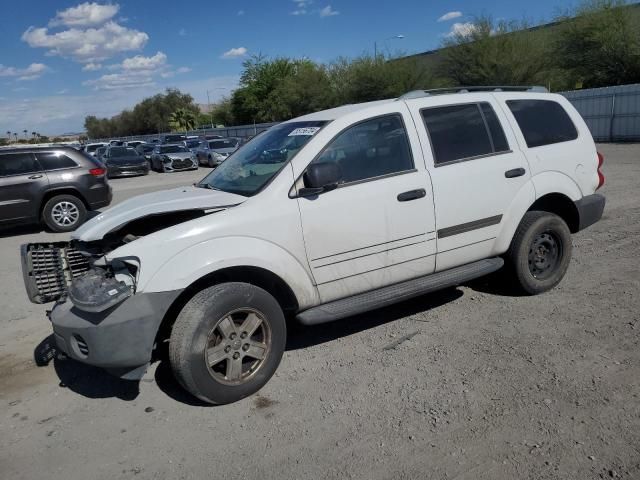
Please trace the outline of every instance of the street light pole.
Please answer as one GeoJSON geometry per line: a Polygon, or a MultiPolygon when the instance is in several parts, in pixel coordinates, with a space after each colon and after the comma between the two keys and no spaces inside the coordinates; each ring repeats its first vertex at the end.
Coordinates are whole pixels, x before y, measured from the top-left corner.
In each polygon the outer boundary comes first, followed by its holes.
{"type": "MultiPolygon", "coordinates": [[[[389,40],[398,39],[404,39],[405,37],[404,35],[400,34],[399,34],[387,38],[381,41],[385,42],[389,40]]],[[[377,41],[374,41],[374,59],[377,59],[378,54],[377,53],[377,41]]]]}
{"type": "Polygon", "coordinates": [[[207,93],[208,107],[211,123],[211,128],[213,128],[213,117],[210,100],[209,94],[209,90],[207,90],[207,93]]]}

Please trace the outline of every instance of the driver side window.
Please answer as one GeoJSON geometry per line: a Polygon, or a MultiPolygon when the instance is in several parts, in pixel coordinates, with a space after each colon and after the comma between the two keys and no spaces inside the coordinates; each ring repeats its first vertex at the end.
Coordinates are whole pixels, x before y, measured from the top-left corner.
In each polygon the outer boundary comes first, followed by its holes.
{"type": "Polygon", "coordinates": [[[333,162],[338,166],[341,173],[340,183],[349,183],[406,171],[413,170],[414,166],[409,143],[403,121],[399,113],[375,118],[361,122],[345,130],[332,140],[312,163],[320,163],[333,162]]]}

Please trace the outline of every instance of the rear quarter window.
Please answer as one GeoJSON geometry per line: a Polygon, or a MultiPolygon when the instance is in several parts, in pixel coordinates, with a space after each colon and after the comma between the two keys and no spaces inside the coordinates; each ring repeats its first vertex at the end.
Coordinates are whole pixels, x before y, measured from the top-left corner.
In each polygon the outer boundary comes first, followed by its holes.
{"type": "Polygon", "coordinates": [[[51,170],[68,168],[72,168],[79,167],[77,163],[66,155],[61,153],[55,152],[44,152],[42,153],[37,153],[36,156],[38,161],[44,170],[51,170]]]}
{"type": "Polygon", "coordinates": [[[576,128],[568,114],[560,104],[554,101],[546,100],[507,100],[507,105],[514,116],[529,148],[559,143],[577,139],[578,133],[576,128]]]}

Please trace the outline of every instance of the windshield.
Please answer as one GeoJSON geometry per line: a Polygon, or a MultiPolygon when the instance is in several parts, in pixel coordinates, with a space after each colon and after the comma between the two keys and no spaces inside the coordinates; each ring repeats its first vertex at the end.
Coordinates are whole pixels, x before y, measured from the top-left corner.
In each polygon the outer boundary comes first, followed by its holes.
{"type": "Polygon", "coordinates": [[[238,140],[236,139],[226,139],[224,140],[220,140],[210,141],[209,144],[209,148],[212,149],[217,149],[234,148],[238,145],[238,140]]]}
{"type": "Polygon", "coordinates": [[[109,156],[112,157],[138,156],[138,153],[133,148],[125,147],[112,147],[109,151],[109,156]]]}
{"type": "Polygon", "coordinates": [[[103,145],[98,144],[95,144],[91,145],[87,145],[86,147],[86,151],[89,152],[95,152],[96,150],[102,146],[103,145]]]}
{"type": "Polygon", "coordinates": [[[184,152],[188,152],[188,150],[186,147],[177,145],[171,145],[167,146],[164,146],[160,147],[160,153],[171,153],[184,152]]]}
{"type": "Polygon", "coordinates": [[[250,141],[239,149],[206,177],[197,185],[203,188],[208,188],[230,192],[245,196],[252,196],[258,192],[280,171],[283,166],[297,154],[300,150],[327,122],[323,121],[306,121],[281,124],[273,127],[250,141]]]}
{"type": "Polygon", "coordinates": [[[200,141],[198,140],[187,140],[185,143],[188,148],[193,148],[197,147],[200,143],[200,141]]]}

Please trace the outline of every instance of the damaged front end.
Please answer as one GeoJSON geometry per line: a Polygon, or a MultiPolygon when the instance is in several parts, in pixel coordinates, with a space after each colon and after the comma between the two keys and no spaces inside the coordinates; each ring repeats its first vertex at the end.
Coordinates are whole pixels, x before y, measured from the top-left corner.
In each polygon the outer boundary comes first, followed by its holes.
{"type": "Polygon", "coordinates": [[[117,260],[107,264],[104,257],[80,248],[80,242],[27,243],[21,246],[21,253],[23,276],[26,290],[30,300],[34,303],[40,304],[63,300],[67,298],[79,309],[89,312],[101,312],[121,302],[135,292],[136,273],[139,266],[135,259],[123,261],[117,260]]]}

